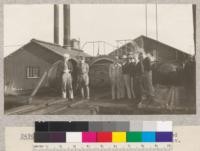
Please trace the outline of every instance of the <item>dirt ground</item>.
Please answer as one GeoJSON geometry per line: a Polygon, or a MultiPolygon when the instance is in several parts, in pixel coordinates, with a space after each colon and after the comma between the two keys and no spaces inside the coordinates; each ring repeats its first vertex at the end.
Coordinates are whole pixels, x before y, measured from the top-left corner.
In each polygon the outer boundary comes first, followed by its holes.
{"type": "Polygon", "coordinates": [[[39,94],[34,97],[30,105],[27,101],[29,97],[28,95],[18,96],[5,96],[5,102],[4,106],[5,108],[6,114],[24,114],[22,115],[31,114],[37,114],[41,115],[45,114],[58,115],[89,115],[93,114],[104,115],[129,115],[148,114],[152,115],[161,114],[195,114],[196,110],[195,101],[193,100],[188,100],[185,91],[182,87],[176,87],[157,86],[155,89],[155,101],[148,104],[144,101],[138,105],[135,100],[122,99],[120,100],[110,100],[111,95],[109,89],[96,90],[92,89],[91,92],[92,95],[90,100],[83,100],[77,97],[72,101],[67,101],[59,96],[51,93],[49,95],[45,94],[39,94]]]}

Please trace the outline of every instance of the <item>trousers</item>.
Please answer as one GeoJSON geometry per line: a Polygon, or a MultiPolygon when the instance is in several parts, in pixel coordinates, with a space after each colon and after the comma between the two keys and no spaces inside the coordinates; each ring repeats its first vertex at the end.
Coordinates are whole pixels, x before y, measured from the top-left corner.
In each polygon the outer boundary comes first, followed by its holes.
{"type": "Polygon", "coordinates": [[[123,74],[124,81],[125,87],[126,92],[128,99],[131,99],[131,79],[129,74],[123,74]]]}
{"type": "Polygon", "coordinates": [[[90,98],[89,85],[89,78],[88,74],[84,73],[86,74],[83,74],[79,75],[78,80],[78,84],[80,85],[81,93],[82,98],[87,97],[88,100],[90,98]]]}
{"type": "Polygon", "coordinates": [[[72,84],[72,78],[70,73],[66,72],[65,71],[62,75],[62,88],[61,86],[62,92],[62,97],[65,98],[73,99],[74,98],[72,84]]]}
{"type": "Polygon", "coordinates": [[[131,76],[131,90],[132,98],[135,99],[136,98],[135,93],[135,89],[134,86],[135,88],[135,83],[134,78],[135,77],[131,76]]]}
{"type": "Polygon", "coordinates": [[[115,99],[117,96],[117,99],[120,99],[121,97],[120,93],[121,95],[120,89],[121,91],[120,86],[120,81],[119,77],[112,77],[111,80],[111,85],[112,99],[115,99]]]}

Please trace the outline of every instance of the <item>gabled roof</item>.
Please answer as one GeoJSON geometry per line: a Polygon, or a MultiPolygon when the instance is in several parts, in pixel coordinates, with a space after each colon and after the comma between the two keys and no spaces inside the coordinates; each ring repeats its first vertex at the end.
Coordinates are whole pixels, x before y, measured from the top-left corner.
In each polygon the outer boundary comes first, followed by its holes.
{"type": "Polygon", "coordinates": [[[124,48],[122,47],[126,47],[126,46],[131,44],[132,41],[133,41],[133,42],[138,40],[141,39],[142,39],[144,43],[144,40],[147,40],[152,42],[155,43],[162,45],[163,45],[177,51],[187,55],[192,55],[188,53],[173,47],[162,42],[149,37],[142,35],[140,36],[121,46],[113,51],[109,53],[109,55],[118,50],[124,48]]]}
{"type": "MultiPolygon", "coordinates": [[[[156,43],[160,44],[175,50],[188,55],[192,55],[186,52],[171,46],[162,42],[158,40],[156,40],[152,38],[142,35],[138,37],[139,38],[145,39],[153,42],[156,43]]],[[[135,39],[133,40],[137,40],[136,39],[138,38],[135,39]]]]}
{"type": "Polygon", "coordinates": [[[30,44],[33,43],[40,46],[41,47],[42,47],[57,54],[61,56],[64,56],[65,53],[67,53],[72,56],[77,56],[90,57],[90,55],[86,53],[82,50],[77,49],[73,48],[72,47],[70,51],[57,44],[52,43],[39,40],[35,39],[32,39],[31,41],[20,48],[12,53],[5,57],[6,58],[24,49],[21,48],[25,47],[25,46],[30,44]]]}
{"type": "Polygon", "coordinates": [[[47,49],[54,52],[55,53],[60,54],[58,55],[64,56],[65,53],[67,53],[73,56],[80,56],[89,57],[90,55],[86,53],[82,50],[77,49],[73,48],[72,47],[70,51],[66,49],[61,46],[56,44],[43,41],[34,39],[32,39],[31,42],[32,42],[46,48],[47,49]]]}

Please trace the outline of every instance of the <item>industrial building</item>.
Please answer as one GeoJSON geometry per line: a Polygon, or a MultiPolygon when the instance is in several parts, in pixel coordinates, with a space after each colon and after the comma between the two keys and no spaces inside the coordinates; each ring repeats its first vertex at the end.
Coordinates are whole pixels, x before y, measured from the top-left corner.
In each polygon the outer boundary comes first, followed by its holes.
{"type": "MultiPolygon", "coordinates": [[[[162,42],[142,35],[128,41],[108,54],[93,56],[91,56],[82,50],[80,46],[80,41],[75,39],[71,39],[70,34],[70,5],[64,4],[63,7],[63,33],[64,37],[62,46],[60,45],[59,36],[59,9],[58,5],[54,5],[54,42],[49,42],[33,39],[29,42],[11,54],[4,58],[4,79],[5,99],[6,109],[12,108],[12,104],[18,106],[19,103],[23,95],[20,94],[29,92],[25,99],[25,104],[29,103],[28,109],[25,107],[22,109],[11,111],[8,114],[54,114],[99,114],[141,114],[140,109],[133,110],[133,106],[134,102],[129,102],[127,99],[117,103],[110,102],[110,85],[109,68],[110,64],[114,62],[114,57],[118,55],[121,60],[125,54],[126,55],[131,52],[135,53],[139,51],[153,54],[155,60],[155,64],[169,64],[177,67],[181,67],[191,55],[181,50],[177,49],[162,42]],[[61,95],[52,97],[49,90],[45,97],[39,95],[32,99],[40,88],[53,88],[58,91],[62,90],[58,87],[61,82],[61,76],[62,72],[59,67],[59,61],[62,60],[66,53],[70,55],[70,61],[72,64],[74,69],[72,73],[73,81],[77,78],[76,68],[82,56],[85,57],[90,67],[89,74],[90,81],[91,99],[93,101],[84,102],[85,100],[80,101],[76,98],[75,105],[71,102],[61,98],[61,95]],[[58,106],[50,105],[54,103],[58,101],[58,106]],[[45,106],[40,109],[40,105],[37,104],[42,104],[45,106]],[[77,109],[72,107],[78,105],[77,109]],[[11,108],[9,105],[9,100],[11,103],[11,108]],[[46,108],[46,103],[49,106],[46,108]]],[[[157,94],[156,99],[160,101],[159,108],[153,105],[152,108],[158,110],[158,113],[166,114],[161,109],[166,107],[161,105],[166,103],[170,100],[180,102],[180,101],[185,102],[186,98],[182,98],[179,96],[184,96],[184,88],[180,85],[176,87],[171,87],[165,86],[156,88],[157,94]],[[164,92],[168,95],[165,97],[164,92]]],[[[192,105],[191,111],[193,114],[195,110],[192,105]]],[[[185,110],[185,107],[180,107],[180,110],[185,110]]],[[[157,79],[161,75],[157,74],[157,79]]],[[[74,93],[78,93],[75,90],[74,93]]]]}
{"type": "Polygon", "coordinates": [[[142,35],[129,42],[117,49],[110,53],[109,55],[112,56],[116,55],[121,56],[125,55],[130,52],[136,52],[137,50],[141,50],[145,52],[146,53],[150,52],[149,53],[153,54],[154,57],[157,62],[167,63],[180,64],[184,62],[184,61],[191,55],[181,50],[175,48],[171,46],[157,40],[142,35]]]}
{"type": "MultiPolygon", "coordinates": [[[[8,56],[4,59],[4,78],[5,86],[8,89],[16,91],[31,90],[35,88],[37,84],[39,79],[42,77],[43,73],[49,69],[53,64],[59,60],[62,60],[64,54],[66,53],[70,54],[71,58],[72,65],[75,67],[77,65],[78,61],[81,56],[87,57],[90,56],[83,51],[79,49],[75,48],[72,47],[71,50],[68,50],[59,45],[42,41],[36,40],[37,39],[32,39],[31,41],[13,53],[8,56]]],[[[44,86],[45,82],[44,83],[43,81],[42,86],[44,86]]]]}
{"type": "MultiPolygon", "coordinates": [[[[56,63],[57,61],[62,59],[65,53],[69,54],[71,58],[70,60],[75,69],[80,57],[89,57],[89,55],[82,50],[80,50],[80,42],[75,39],[70,39],[70,5],[63,5],[64,21],[64,35],[63,46],[59,45],[59,12],[58,5],[54,5],[54,43],[51,43],[34,39],[6,57],[4,59],[4,77],[5,93],[17,94],[29,90],[33,90],[37,85],[40,78],[41,78],[45,71],[48,71],[52,65],[56,63]]],[[[42,82],[41,87],[45,86],[46,82],[42,82]]]]}
{"type": "Polygon", "coordinates": [[[126,55],[130,52],[136,53],[138,50],[142,50],[146,53],[148,52],[152,53],[154,57],[157,64],[171,64],[178,67],[182,65],[188,58],[191,55],[181,50],[175,48],[166,44],[148,37],[142,35],[130,41],[113,51],[107,55],[105,55],[94,58],[90,65],[91,68],[90,73],[91,86],[99,88],[106,87],[108,87],[110,82],[109,77],[108,71],[109,69],[109,65],[113,62],[114,56],[119,56],[119,58],[121,58],[125,55],[126,55]]]}

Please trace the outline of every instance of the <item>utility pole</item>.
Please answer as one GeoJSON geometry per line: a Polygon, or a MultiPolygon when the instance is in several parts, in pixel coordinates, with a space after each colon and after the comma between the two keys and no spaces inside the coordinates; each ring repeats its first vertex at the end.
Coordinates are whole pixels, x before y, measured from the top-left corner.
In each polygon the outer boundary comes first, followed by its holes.
{"type": "Polygon", "coordinates": [[[157,8],[158,10],[157,5],[157,0],[156,1],[156,13],[155,11],[156,15],[155,13],[156,17],[156,40],[158,40],[158,15],[157,8]]]}
{"type": "Polygon", "coordinates": [[[147,20],[148,16],[147,11],[148,7],[147,9],[147,4],[145,4],[145,20],[146,32],[146,38],[148,35],[148,24],[147,20]]]}

